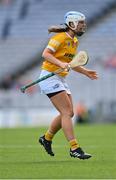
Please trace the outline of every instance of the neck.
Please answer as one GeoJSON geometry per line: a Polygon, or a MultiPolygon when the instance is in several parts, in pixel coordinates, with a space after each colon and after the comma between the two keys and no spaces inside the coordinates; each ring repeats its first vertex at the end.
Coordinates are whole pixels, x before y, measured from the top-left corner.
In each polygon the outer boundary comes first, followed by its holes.
{"type": "Polygon", "coordinates": [[[73,32],[70,28],[67,32],[69,35],[69,37],[70,35],[73,39],[75,35],[74,30],[73,32]]]}

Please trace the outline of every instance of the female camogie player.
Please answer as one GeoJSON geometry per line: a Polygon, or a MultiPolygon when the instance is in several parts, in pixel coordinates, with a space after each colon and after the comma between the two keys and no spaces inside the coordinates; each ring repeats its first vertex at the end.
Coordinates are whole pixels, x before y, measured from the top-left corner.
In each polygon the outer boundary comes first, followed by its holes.
{"type": "MultiPolygon", "coordinates": [[[[49,155],[54,156],[51,145],[52,144],[52,140],[55,134],[62,128],[66,138],[68,141],[70,145],[70,156],[72,157],[76,157],[80,159],[87,159],[91,157],[91,155],[84,152],[80,146],[74,134],[73,126],[72,122],[73,112],[73,107],[71,93],[69,88],[66,82],[66,76],[68,73],[68,71],[63,71],[63,72],[59,74],[49,78],[39,83],[42,92],[48,96],[55,107],[58,110],[59,114],[57,117],[55,117],[46,133],[41,137],[39,138],[39,142],[44,148],[47,152],[49,155]]],[[[78,41],[77,36],[80,36],[84,34],[86,26],[85,17],[82,13],[73,11],[67,12],[64,18],[65,20],[65,27],[59,26],[51,26],[48,31],[51,32],[55,32],[56,34],[50,38],[50,40],[42,55],[44,59],[41,72],[40,77],[42,77],[50,73],[55,71],[60,68],[64,69],[68,68],[69,63],[72,59],[76,53],[78,45],[78,41]]],[[[75,71],[83,74],[93,80],[98,78],[96,71],[95,71],[85,68],[81,66],[73,69],[75,71]]]]}

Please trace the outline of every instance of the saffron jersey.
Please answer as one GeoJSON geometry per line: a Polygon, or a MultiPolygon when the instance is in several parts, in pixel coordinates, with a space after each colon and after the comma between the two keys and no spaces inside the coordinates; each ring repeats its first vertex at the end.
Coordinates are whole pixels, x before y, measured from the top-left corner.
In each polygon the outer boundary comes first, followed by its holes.
{"type": "MultiPolygon", "coordinates": [[[[65,32],[61,32],[63,33],[58,33],[51,37],[46,48],[47,48],[53,51],[54,53],[54,57],[61,61],[61,62],[65,62],[69,63],[73,58],[77,51],[78,44],[78,40],[77,37],[71,38],[69,34],[65,32]]],[[[56,65],[50,62],[48,61],[50,60],[45,59],[42,65],[42,69],[46,70],[50,72],[53,72],[57,70],[58,68],[59,70],[59,66],[56,65]]],[[[58,75],[65,76],[69,73],[65,71],[64,71],[58,75]]]]}

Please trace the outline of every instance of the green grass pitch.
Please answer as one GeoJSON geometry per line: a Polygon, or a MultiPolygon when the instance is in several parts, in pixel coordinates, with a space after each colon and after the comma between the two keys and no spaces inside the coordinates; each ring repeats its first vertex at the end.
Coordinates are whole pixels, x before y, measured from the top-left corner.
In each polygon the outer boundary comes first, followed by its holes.
{"type": "Polygon", "coordinates": [[[79,125],[75,127],[75,133],[78,138],[82,148],[93,155],[92,159],[86,160],[81,160],[69,157],[69,145],[61,130],[54,138],[53,145],[53,149],[55,153],[55,157],[49,157],[43,149],[43,147],[38,144],[38,137],[44,133],[47,128],[43,127],[33,128],[27,128],[5,129],[0,129],[0,178],[3,179],[9,178],[12,179],[21,179],[19,178],[26,179],[116,179],[116,124],[98,125],[94,125],[88,124],[90,125],[79,125]]]}

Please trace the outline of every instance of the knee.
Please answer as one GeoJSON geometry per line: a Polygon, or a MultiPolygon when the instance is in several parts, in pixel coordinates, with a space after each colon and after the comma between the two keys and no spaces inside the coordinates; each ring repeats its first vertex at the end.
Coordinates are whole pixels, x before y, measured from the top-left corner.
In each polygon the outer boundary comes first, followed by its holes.
{"type": "Polygon", "coordinates": [[[74,115],[74,114],[73,110],[68,110],[63,112],[60,114],[66,117],[67,116],[72,118],[74,115]]]}

